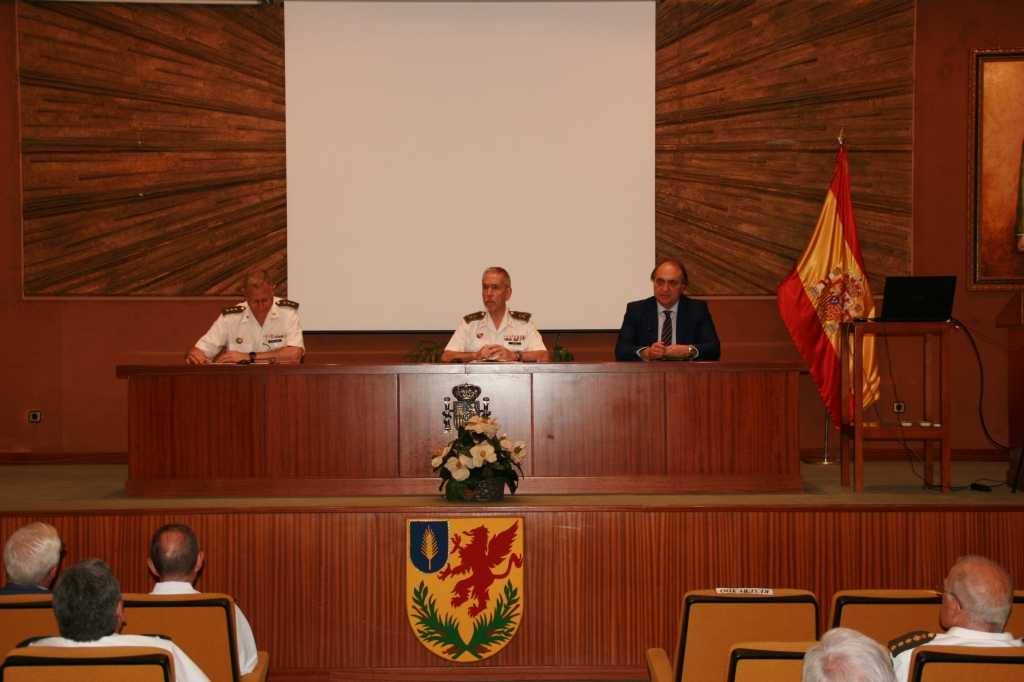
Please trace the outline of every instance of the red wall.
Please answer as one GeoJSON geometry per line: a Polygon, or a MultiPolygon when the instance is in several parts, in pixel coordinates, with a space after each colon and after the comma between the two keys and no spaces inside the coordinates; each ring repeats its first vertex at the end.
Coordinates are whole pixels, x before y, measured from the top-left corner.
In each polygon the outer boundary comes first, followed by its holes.
{"type": "MultiPolygon", "coordinates": [[[[184,300],[24,300],[21,281],[20,172],[17,72],[16,15],[14,0],[0,0],[0,292],[5,308],[6,357],[0,388],[0,452],[124,452],[127,448],[126,415],[127,385],[113,376],[117,364],[177,363],[230,299],[184,300]],[[27,424],[27,410],[43,410],[41,424],[27,424]]],[[[967,178],[967,86],[970,48],[1024,46],[1024,4],[1016,0],[989,0],[980,4],[957,0],[919,0],[917,12],[914,177],[914,275],[956,274],[960,279],[955,316],[1005,345],[1006,332],[995,328],[992,320],[1010,297],[1009,293],[966,292],[967,178]]],[[[797,354],[779,318],[774,299],[712,299],[711,306],[723,343],[724,360],[796,358],[797,354]]],[[[978,370],[965,337],[954,334],[954,448],[989,449],[977,418],[978,370]]],[[[420,337],[405,335],[308,336],[308,360],[326,362],[353,361],[397,361],[420,337]]],[[[979,340],[986,368],[986,415],[996,439],[1006,440],[1006,355],[979,340]]],[[[921,384],[916,347],[904,340],[892,344],[896,380],[911,417],[921,404],[914,392],[921,384]]],[[[801,383],[802,447],[820,447],[824,410],[808,378],[801,383]]],[[[561,341],[582,360],[612,359],[613,334],[566,334],[561,341]]],[[[882,415],[891,416],[892,387],[884,357],[882,415]]],[[[822,188],[828,179],[808,179],[822,188]]]]}

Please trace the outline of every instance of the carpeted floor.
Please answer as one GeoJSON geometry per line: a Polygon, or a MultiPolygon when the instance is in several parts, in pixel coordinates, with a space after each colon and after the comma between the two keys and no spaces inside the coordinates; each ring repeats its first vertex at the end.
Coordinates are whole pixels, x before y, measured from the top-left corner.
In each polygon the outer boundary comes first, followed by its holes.
{"type": "MultiPolygon", "coordinates": [[[[858,494],[840,485],[839,466],[804,464],[801,468],[805,483],[803,493],[640,495],[506,495],[503,507],[544,505],[656,506],[683,506],[872,505],[1024,505],[1024,491],[1012,495],[1005,484],[986,493],[967,489],[948,494],[922,488],[922,479],[915,475],[909,462],[867,462],[865,466],[865,493],[858,494]]],[[[0,466],[0,511],[210,508],[379,506],[441,506],[446,504],[441,496],[375,497],[188,498],[154,499],[126,498],[124,494],[127,465],[27,465],[23,466],[0,466]]],[[[952,468],[953,487],[965,487],[975,480],[984,479],[991,486],[1006,480],[1006,462],[954,462],[952,468]]],[[[915,467],[920,474],[921,464],[915,467]]]]}

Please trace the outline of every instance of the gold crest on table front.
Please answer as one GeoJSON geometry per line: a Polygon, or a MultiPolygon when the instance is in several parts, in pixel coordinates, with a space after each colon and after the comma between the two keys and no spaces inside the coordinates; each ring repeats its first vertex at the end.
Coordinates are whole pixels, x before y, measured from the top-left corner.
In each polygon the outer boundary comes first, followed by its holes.
{"type": "Polygon", "coordinates": [[[522,615],[523,589],[523,518],[469,518],[407,520],[407,611],[412,629],[419,641],[432,652],[448,660],[460,662],[473,662],[492,656],[508,644],[518,629],[522,615]]]}

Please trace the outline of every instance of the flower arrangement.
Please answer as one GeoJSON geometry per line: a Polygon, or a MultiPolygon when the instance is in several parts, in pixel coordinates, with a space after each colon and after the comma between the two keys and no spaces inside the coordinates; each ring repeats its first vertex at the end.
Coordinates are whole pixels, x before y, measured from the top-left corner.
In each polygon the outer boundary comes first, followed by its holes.
{"type": "Polygon", "coordinates": [[[472,500],[480,481],[503,478],[511,494],[515,493],[522,470],[520,465],[526,455],[526,443],[520,440],[513,443],[507,439],[507,434],[497,437],[501,425],[490,419],[474,415],[467,421],[466,425],[458,428],[458,436],[444,448],[437,450],[431,462],[434,471],[439,472],[446,497],[449,501],[472,500]]]}

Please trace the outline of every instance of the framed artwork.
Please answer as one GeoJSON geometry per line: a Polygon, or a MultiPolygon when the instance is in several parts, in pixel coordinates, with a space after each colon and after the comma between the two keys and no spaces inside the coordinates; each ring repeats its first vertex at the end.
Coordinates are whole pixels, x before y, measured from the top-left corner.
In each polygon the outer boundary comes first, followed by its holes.
{"type": "Polygon", "coordinates": [[[969,206],[968,271],[971,275],[968,290],[1024,290],[1024,48],[1013,49],[976,49],[971,51],[969,149],[972,159],[969,169],[969,206]]]}

